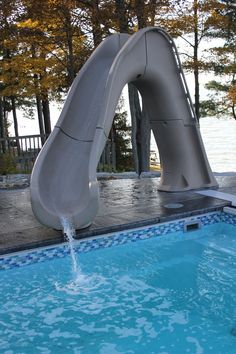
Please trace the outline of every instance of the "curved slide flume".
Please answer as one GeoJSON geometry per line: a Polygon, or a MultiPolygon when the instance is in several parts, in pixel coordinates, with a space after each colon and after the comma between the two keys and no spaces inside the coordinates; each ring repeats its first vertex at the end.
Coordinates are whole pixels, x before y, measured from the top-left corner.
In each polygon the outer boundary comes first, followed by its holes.
{"type": "Polygon", "coordinates": [[[116,34],[109,37],[101,43],[86,63],[76,78],[71,88],[59,119],[52,133],[40,153],[33,169],[31,180],[31,200],[34,213],[40,222],[48,226],[58,229],[62,229],[60,217],[67,217],[77,229],[86,227],[93,221],[98,209],[99,194],[96,176],[96,168],[105,145],[112,123],[116,106],[122,90],[126,83],[133,82],[140,92],[144,101],[161,157],[163,171],[159,189],[165,191],[180,191],[217,186],[216,182],[209,166],[189,95],[174,43],[167,33],[162,29],[150,27],[139,31],[131,36],[124,34],[116,34]]]}

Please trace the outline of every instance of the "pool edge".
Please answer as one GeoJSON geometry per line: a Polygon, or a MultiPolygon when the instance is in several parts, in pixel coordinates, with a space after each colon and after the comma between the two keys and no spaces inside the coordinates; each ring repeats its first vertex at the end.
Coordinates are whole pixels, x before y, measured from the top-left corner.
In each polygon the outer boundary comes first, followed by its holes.
{"type": "MultiPolygon", "coordinates": [[[[234,215],[223,212],[221,207],[221,210],[213,211],[183,218],[177,220],[159,223],[151,224],[144,226],[137,227],[132,229],[109,233],[104,235],[94,236],[75,241],[75,246],[78,253],[86,253],[98,249],[124,244],[154,237],[160,237],[170,233],[181,231],[184,231],[184,224],[188,221],[200,221],[203,226],[223,222],[234,225],[236,226],[236,216],[234,215]]],[[[36,249],[25,250],[3,255],[0,256],[0,270],[6,270],[32,264],[41,262],[55,258],[63,258],[69,254],[69,250],[68,243],[65,242],[60,244],[40,247],[36,249]]]]}

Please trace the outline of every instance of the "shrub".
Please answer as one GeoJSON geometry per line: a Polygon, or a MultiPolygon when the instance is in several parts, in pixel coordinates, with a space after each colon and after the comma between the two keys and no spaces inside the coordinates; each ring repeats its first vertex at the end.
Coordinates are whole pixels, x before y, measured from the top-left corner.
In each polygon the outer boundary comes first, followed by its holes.
{"type": "Polygon", "coordinates": [[[13,157],[8,153],[2,153],[4,154],[0,154],[0,175],[12,174],[17,172],[16,165],[16,164],[13,157]]]}

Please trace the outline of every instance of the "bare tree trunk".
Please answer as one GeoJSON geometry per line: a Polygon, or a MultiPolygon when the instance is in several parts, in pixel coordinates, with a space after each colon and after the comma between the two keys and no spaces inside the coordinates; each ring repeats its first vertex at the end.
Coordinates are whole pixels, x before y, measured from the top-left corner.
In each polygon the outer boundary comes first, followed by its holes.
{"type": "Polygon", "coordinates": [[[3,105],[3,101],[1,96],[0,98],[0,138],[4,139],[3,140],[2,142],[1,140],[1,147],[0,152],[5,153],[6,151],[6,144],[5,137],[6,139],[5,127],[4,120],[3,105]]]}
{"type": "Polygon", "coordinates": [[[145,4],[143,0],[135,0],[135,7],[138,23],[138,27],[139,29],[144,28],[147,26],[145,12],[145,4]]]}
{"type": "Polygon", "coordinates": [[[151,130],[149,118],[147,109],[144,100],[143,103],[142,109],[141,124],[141,128],[140,126],[141,132],[141,171],[144,172],[149,172],[150,170],[150,148],[151,130]]]}
{"type": "Polygon", "coordinates": [[[129,85],[129,97],[131,118],[132,128],[132,138],[131,136],[132,141],[133,153],[138,158],[134,160],[135,170],[139,175],[142,172],[148,172],[150,169],[150,137],[151,133],[150,124],[148,116],[148,112],[144,102],[141,110],[138,90],[134,86],[131,82],[129,85]]]}
{"type": "Polygon", "coordinates": [[[8,121],[8,111],[7,106],[8,108],[9,104],[7,101],[6,97],[3,97],[3,121],[5,133],[5,137],[7,138],[9,136],[8,127],[9,126],[8,121]]]}
{"type": "Polygon", "coordinates": [[[68,84],[70,87],[76,75],[74,57],[73,38],[73,31],[71,21],[71,17],[70,10],[65,8],[63,12],[64,12],[65,19],[66,21],[65,26],[66,30],[67,46],[68,50],[67,59],[67,64],[68,80],[68,84]]]}
{"type": "Polygon", "coordinates": [[[234,103],[232,106],[232,111],[233,117],[236,121],[236,108],[234,103]]]}
{"type": "Polygon", "coordinates": [[[19,156],[21,151],[20,150],[19,137],[18,127],[18,123],[16,109],[15,97],[13,96],[11,96],[12,113],[13,115],[14,130],[16,139],[16,143],[18,156],[19,156]]]}
{"type": "MultiPolygon", "coordinates": [[[[40,87],[39,81],[39,77],[35,72],[34,77],[34,81],[35,93],[36,103],[38,118],[39,130],[41,137],[41,143],[43,147],[43,145],[45,141],[45,132],[43,119],[42,104],[39,92],[40,92],[39,85],[40,87]]],[[[31,48],[32,54],[32,58],[36,58],[36,54],[35,47],[33,44],[31,48]]]]}
{"type": "Polygon", "coordinates": [[[199,80],[199,76],[198,57],[198,49],[199,45],[198,30],[198,0],[194,0],[194,72],[195,92],[195,108],[196,116],[199,122],[200,116],[200,97],[199,80]]]}
{"type": "Polygon", "coordinates": [[[125,5],[125,1],[123,0],[117,0],[115,1],[116,9],[116,14],[118,21],[119,29],[121,33],[129,33],[128,19],[127,15],[127,11],[125,5]]]}
{"type": "Polygon", "coordinates": [[[68,77],[68,83],[70,87],[72,84],[76,74],[75,73],[74,58],[73,49],[73,45],[72,36],[69,30],[67,34],[68,53],[68,61],[67,65],[68,77]]]}
{"type": "Polygon", "coordinates": [[[92,31],[93,35],[94,46],[96,47],[101,43],[102,39],[102,33],[100,24],[99,7],[99,0],[95,0],[91,1],[91,3],[92,8],[91,9],[91,11],[92,31]]]}
{"type": "Polygon", "coordinates": [[[35,96],[36,100],[36,104],[38,116],[38,119],[39,129],[41,137],[41,141],[42,145],[44,144],[45,140],[45,132],[43,119],[42,104],[41,99],[38,93],[39,92],[39,88],[38,77],[35,73],[34,76],[34,83],[36,94],[35,96]]]}
{"type": "Polygon", "coordinates": [[[11,103],[12,109],[13,119],[14,129],[15,137],[19,137],[18,126],[17,116],[16,112],[15,97],[11,96],[11,103]]]}
{"type": "MultiPolygon", "coordinates": [[[[233,117],[236,121],[236,106],[235,102],[232,102],[232,111],[233,117]]],[[[232,80],[231,82],[232,86],[234,85],[235,81],[236,74],[234,72],[233,74],[232,80]]],[[[234,53],[234,65],[236,65],[236,53],[234,53]]]]}
{"type": "Polygon", "coordinates": [[[157,0],[151,0],[150,3],[150,9],[151,7],[150,16],[150,26],[155,26],[155,17],[157,4],[157,0]]]}
{"type": "Polygon", "coordinates": [[[141,111],[139,101],[138,92],[134,85],[130,83],[128,86],[129,97],[129,101],[131,118],[132,133],[131,136],[132,148],[134,164],[135,172],[139,174],[141,169],[140,162],[140,145],[137,138],[139,138],[140,134],[140,124],[139,124],[141,117],[141,111]]]}
{"type": "Polygon", "coordinates": [[[47,96],[45,96],[42,100],[42,108],[44,121],[45,133],[47,137],[51,132],[51,127],[50,114],[50,110],[49,101],[47,96]]]}
{"type": "Polygon", "coordinates": [[[40,97],[37,94],[36,97],[36,102],[38,118],[39,129],[41,137],[41,140],[42,146],[45,142],[45,132],[43,119],[42,104],[40,97]]]}

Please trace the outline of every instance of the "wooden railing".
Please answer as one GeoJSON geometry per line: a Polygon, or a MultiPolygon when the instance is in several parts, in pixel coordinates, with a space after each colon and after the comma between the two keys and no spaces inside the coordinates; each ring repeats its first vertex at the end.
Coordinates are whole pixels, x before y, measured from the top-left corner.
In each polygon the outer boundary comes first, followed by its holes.
{"type": "MultiPolygon", "coordinates": [[[[4,154],[12,159],[15,165],[16,172],[21,173],[30,173],[32,170],[35,161],[43,145],[47,138],[47,135],[28,135],[26,136],[14,137],[0,138],[0,154],[4,154]]],[[[112,141],[108,140],[105,147],[98,165],[98,172],[115,172],[116,168],[115,143],[112,141]]]]}

